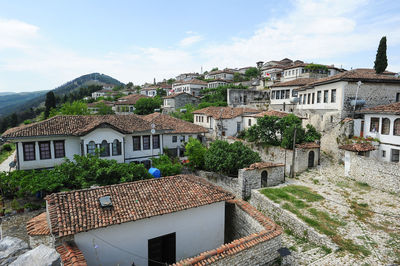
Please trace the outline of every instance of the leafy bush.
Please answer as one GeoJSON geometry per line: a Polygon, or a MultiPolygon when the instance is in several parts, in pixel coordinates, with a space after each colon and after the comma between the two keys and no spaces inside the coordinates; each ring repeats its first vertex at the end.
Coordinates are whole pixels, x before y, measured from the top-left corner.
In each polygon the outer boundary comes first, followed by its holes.
{"type": "Polygon", "coordinates": [[[158,96],[159,97],[155,96],[157,97],[153,97],[143,98],[139,99],[134,106],[135,106],[135,114],[144,115],[150,114],[154,112],[155,109],[159,109],[160,108],[162,103],[162,99],[158,96]]]}
{"type": "Polygon", "coordinates": [[[189,165],[193,168],[199,169],[203,169],[204,168],[205,160],[205,155],[207,151],[206,147],[204,147],[198,139],[190,138],[188,143],[186,144],[185,149],[185,156],[187,156],[189,160],[189,165]]]}
{"type": "Polygon", "coordinates": [[[152,166],[160,170],[162,176],[168,176],[180,174],[182,169],[182,165],[178,162],[174,162],[166,155],[162,155],[158,158],[152,158],[152,166]]]}
{"type": "Polygon", "coordinates": [[[253,163],[261,161],[259,154],[253,151],[242,143],[238,142],[231,144],[225,141],[217,140],[211,144],[205,155],[205,168],[212,171],[224,173],[230,175],[237,175],[239,169],[247,167],[253,163]]]}
{"type": "Polygon", "coordinates": [[[306,130],[304,140],[306,142],[313,142],[321,139],[321,133],[320,133],[310,124],[309,123],[306,127],[306,130]]]}
{"type": "Polygon", "coordinates": [[[11,151],[12,149],[12,148],[11,144],[7,144],[9,143],[5,144],[2,146],[2,150],[7,151],[11,151]]]}

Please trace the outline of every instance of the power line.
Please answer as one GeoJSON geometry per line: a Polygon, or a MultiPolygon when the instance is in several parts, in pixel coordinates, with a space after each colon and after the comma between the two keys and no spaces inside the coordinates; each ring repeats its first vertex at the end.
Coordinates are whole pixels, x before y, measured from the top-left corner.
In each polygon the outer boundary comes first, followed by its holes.
{"type": "Polygon", "coordinates": [[[119,250],[129,254],[146,260],[149,261],[160,264],[161,265],[168,265],[168,263],[164,262],[157,261],[134,253],[132,252],[119,247],[109,242],[94,234],[89,231],[87,232],[96,238],[113,247],[119,250]]]}

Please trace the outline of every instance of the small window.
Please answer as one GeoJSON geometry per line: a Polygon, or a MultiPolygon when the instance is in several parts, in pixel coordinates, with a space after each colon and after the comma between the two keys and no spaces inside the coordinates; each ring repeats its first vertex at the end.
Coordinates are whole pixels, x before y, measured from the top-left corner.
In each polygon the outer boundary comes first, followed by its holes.
{"type": "Polygon", "coordinates": [[[400,93],[396,93],[396,102],[400,102],[400,93]]]}
{"type": "Polygon", "coordinates": [[[154,135],[152,136],[153,142],[153,149],[159,149],[160,147],[160,136],[158,135],[154,135]]]}
{"type": "Polygon", "coordinates": [[[389,135],[390,133],[390,119],[386,118],[383,118],[382,121],[382,125],[381,134],[384,135],[389,135]]]}
{"type": "Polygon", "coordinates": [[[24,161],[31,161],[36,160],[35,151],[35,142],[30,142],[26,143],[23,143],[23,153],[24,161]]]}
{"type": "Polygon", "coordinates": [[[177,142],[177,136],[172,136],[172,142],[175,143],[177,142]]]}
{"type": "Polygon", "coordinates": [[[133,139],[133,151],[136,151],[141,150],[141,137],[139,136],[134,136],[133,139]]]}
{"type": "Polygon", "coordinates": [[[110,156],[110,148],[109,143],[105,140],[103,140],[101,144],[100,157],[106,157],[110,156]]]}
{"type": "Polygon", "coordinates": [[[112,144],[112,154],[113,156],[117,156],[122,154],[121,149],[121,142],[117,139],[115,139],[112,144]]]}
{"type": "Polygon", "coordinates": [[[312,93],[312,104],[314,104],[315,100],[315,93],[312,93]]]}
{"type": "Polygon", "coordinates": [[[397,136],[400,136],[400,118],[399,118],[395,120],[394,123],[394,127],[393,134],[397,136]]]}
{"type": "Polygon", "coordinates": [[[393,162],[399,162],[400,152],[400,150],[394,149],[390,150],[392,151],[392,155],[391,160],[393,162]]]}
{"type": "Polygon", "coordinates": [[[271,99],[275,99],[275,93],[277,92],[273,91],[272,90],[272,94],[271,99]]]}
{"type": "Polygon", "coordinates": [[[386,156],[386,151],[384,150],[382,150],[382,157],[385,158],[386,156]]]}
{"type": "Polygon", "coordinates": [[[94,141],[90,141],[87,146],[87,154],[90,154],[95,155],[95,153],[96,145],[94,141]]]}
{"type": "Polygon", "coordinates": [[[50,142],[46,141],[44,142],[39,142],[39,147],[40,159],[43,160],[47,159],[51,159],[51,158],[50,142]]]}
{"type": "Polygon", "coordinates": [[[306,104],[307,96],[307,94],[304,94],[303,97],[303,104],[306,104]]]}
{"type": "Polygon", "coordinates": [[[311,96],[311,95],[309,92],[307,99],[307,104],[310,104],[311,96]]]}
{"type": "Polygon", "coordinates": [[[317,103],[321,103],[321,91],[318,91],[317,94],[317,103]]]}
{"type": "Polygon", "coordinates": [[[335,103],[336,101],[336,89],[333,89],[331,92],[331,103],[335,103]]]}
{"type": "Polygon", "coordinates": [[[299,97],[299,104],[302,104],[302,99],[303,95],[301,94],[299,97]]]}
{"type": "Polygon", "coordinates": [[[371,120],[370,128],[370,132],[379,132],[379,118],[372,117],[371,120]]]}
{"type": "Polygon", "coordinates": [[[143,150],[149,150],[150,148],[150,137],[148,134],[147,136],[143,136],[143,150]]]}
{"type": "Polygon", "coordinates": [[[250,127],[252,123],[251,119],[248,119],[248,126],[250,127]]]}
{"type": "Polygon", "coordinates": [[[324,103],[328,103],[329,92],[330,91],[326,90],[324,92],[324,103]]]}

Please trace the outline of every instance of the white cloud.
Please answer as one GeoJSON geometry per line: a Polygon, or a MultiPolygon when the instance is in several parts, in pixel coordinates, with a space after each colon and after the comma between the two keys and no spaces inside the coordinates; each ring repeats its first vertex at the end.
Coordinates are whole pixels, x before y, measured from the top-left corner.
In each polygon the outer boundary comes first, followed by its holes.
{"type": "Polygon", "coordinates": [[[203,40],[203,37],[199,35],[192,35],[194,36],[190,36],[186,37],[179,42],[180,46],[189,46],[202,40],[203,40]]]}
{"type": "Polygon", "coordinates": [[[27,43],[31,39],[37,36],[37,33],[39,29],[38,27],[21,21],[15,20],[4,19],[0,19],[0,34],[1,38],[0,45],[0,50],[4,49],[9,48],[23,49],[28,47],[27,43]]]}

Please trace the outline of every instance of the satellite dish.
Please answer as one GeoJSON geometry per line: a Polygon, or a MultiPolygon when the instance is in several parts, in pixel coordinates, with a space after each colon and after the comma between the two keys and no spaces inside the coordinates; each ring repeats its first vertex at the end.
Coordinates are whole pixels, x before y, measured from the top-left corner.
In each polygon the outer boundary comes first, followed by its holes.
{"type": "Polygon", "coordinates": [[[151,134],[155,134],[155,132],[156,132],[154,128],[152,129],[151,130],[151,134]]]}

